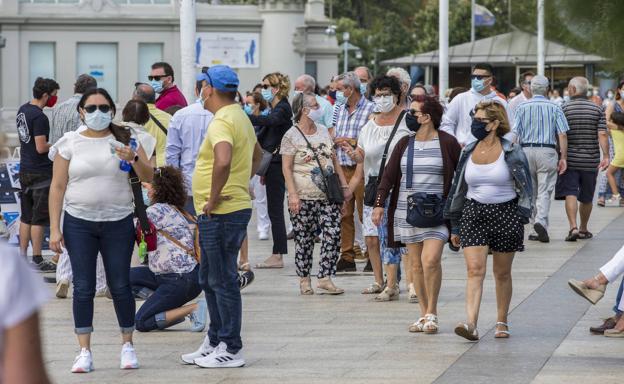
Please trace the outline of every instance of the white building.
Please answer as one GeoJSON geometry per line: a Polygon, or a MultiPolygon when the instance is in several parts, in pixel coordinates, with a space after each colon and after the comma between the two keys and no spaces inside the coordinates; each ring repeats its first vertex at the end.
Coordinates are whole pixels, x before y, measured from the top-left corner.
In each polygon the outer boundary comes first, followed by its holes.
{"type": "MultiPolygon", "coordinates": [[[[16,109],[31,98],[33,80],[39,76],[54,78],[62,86],[58,97],[61,101],[72,95],[75,78],[82,73],[90,73],[97,79],[100,86],[107,88],[117,103],[122,105],[130,98],[135,81],[146,81],[152,63],[158,61],[170,62],[176,73],[176,82],[180,82],[179,0],[0,0],[0,40],[6,43],[0,50],[0,118],[7,133],[13,131],[16,109]]],[[[279,71],[290,76],[292,83],[299,74],[307,73],[316,77],[321,85],[327,84],[331,76],[337,74],[339,50],[335,36],[325,33],[331,21],[324,16],[324,0],[259,0],[257,5],[214,5],[203,3],[196,3],[198,47],[198,66],[222,63],[236,67],[241,81],[241,91],[251,89],[268,72],[279,71]]]]}

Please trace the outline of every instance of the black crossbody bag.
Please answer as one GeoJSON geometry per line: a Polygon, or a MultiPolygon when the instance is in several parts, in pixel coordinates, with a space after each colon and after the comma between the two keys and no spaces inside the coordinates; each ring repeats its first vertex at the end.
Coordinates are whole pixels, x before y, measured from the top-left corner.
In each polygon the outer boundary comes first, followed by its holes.
{"type": "Polygon", "coordinates": [[[368,181],[365,187],[364,200],[364,205],[371,207],[375,206],[375,203],[378,185],[382,178],[386,163],[389,147],[404,116],[407,111],[402,111],[394,125],[393,129],[389,138],[387,142],[382,156],[382,160],[378,174],[378,176],[369,176],[368,181]]]}
{"type": "Polygon", "coordinates": [[[317,163],[322,176],[323,182],[325,186],[326,191],[326,195],[329,202],[335,204],[340,204],[344,203],[344,195],[342,190],[341,183],[340,179],[337,173],[335,172],[330,175],[326,175],[321,164],[317,154],[305,135],[299,128],[300,127],[294,126],[300,133],[306,142],[308,149],[312,152],[317,163]]]}

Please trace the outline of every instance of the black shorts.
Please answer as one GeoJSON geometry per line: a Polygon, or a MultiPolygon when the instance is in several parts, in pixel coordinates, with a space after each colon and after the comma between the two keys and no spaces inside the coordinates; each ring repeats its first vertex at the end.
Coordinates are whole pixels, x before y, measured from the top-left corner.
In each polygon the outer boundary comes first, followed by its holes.
{"type": "Polygon", "coordinates": [[[481,246],[489,246],[492,251],[499,252],[516,252],[523,243],[524,237],[524,228],[517,210],[518,208],[516,199],[504,203],[496,204],[483,204],[471,199],[467,199],[463,209],[462,216],[460,222],[460,242],[462,247],[481,246]]]}
{"type": "Polygon", "coordinates": [[[49,218],[48,199],[51,179],[51,175],[47,174],[31,173],[20,172],[19,178],[21,187],[20,197],[21,203],[21,212],[20,221],[28,225],[49,226],[49,218]]]}
{"type": "Polygon", "coordinates": [[[578,201],[582,203],[592,203],[596,185],[598,171],[596,170],[589,171],[585,170],[580,170],[568,169],[563,175],[559,175],[557,181],[555,189],[555,199],[560,200],[565,199],[566,196],[573,196],[577,197],[578,201]]]}

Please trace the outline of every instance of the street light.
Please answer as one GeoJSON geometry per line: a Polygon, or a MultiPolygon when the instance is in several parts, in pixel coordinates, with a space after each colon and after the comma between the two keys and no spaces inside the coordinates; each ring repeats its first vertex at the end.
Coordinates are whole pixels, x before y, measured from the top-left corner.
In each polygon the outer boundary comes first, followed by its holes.
{"type": "Polygon", "coordinates": [[[386,51],[385,49],[381,48],[375,48],[374,51],[374,75],[377,75],[378,59],[378,53],[385,53],[386,51]]]}
{"type": "Polygon", "coordinates": [[[350,36],[349,32],[344,32],[343,35],[344,58],[343,67],[343,73],[346,73],[348,68],[348,48],[350,36]]]}

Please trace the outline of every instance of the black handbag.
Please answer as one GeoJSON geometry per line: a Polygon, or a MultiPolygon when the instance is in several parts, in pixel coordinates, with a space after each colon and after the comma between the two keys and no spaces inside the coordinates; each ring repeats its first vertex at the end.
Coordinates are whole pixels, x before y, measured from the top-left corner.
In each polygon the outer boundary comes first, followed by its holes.
{"type": "Polygon", "coordinates": [[[256,175],[261,176],[265,176],[271,163],[273,156],[275,152],[270,152],[266,150],[262,149],[262,157],[259,168],[256,172],[256,175]]]}
{"type": "MultiPolygon", "coordinates": [[[[421,192],[411,194],[407,196],[407,205],[406,222],[414,227],[423,228],[430,228],[440,226],[444,223],[443,211],[446,199],[439,194],[432,194],[421,192]]],[[[414,147],[415,137],[409,137],[406,182],[406,187],[408,190],[412,188],[414,147]]]]}
{"type": "Polygon", "coordinates": [[[404,116],[407,111],[402,111],[397,120],[396,121],[390,136],[386,143],[386,145],[382,156],[382,160],[378,174],[378,176],[369,176],[368,181],[365,187],[364,199],[363,202],[365,206],[373,207],[375,203],[378,185],[382,178],[383,172],[385,168],[389,147],[404,116]]]}
{"type": "Polygon", "coordinates": [[[335,204],[340,204],[344,203],[344,195],[343,193],[340,179],[337,173],[335,172],[328,176],[325,173],[318,157],[317,153],[311,145],[304,133],[298,128],[300,127],[295,126],[298,131],[299,131],[306,142],[308,149],[312,152],[317,163],[322,176],[323,182],[325,186],[326,191],[326,195],[329,202],[335,204]]]}

